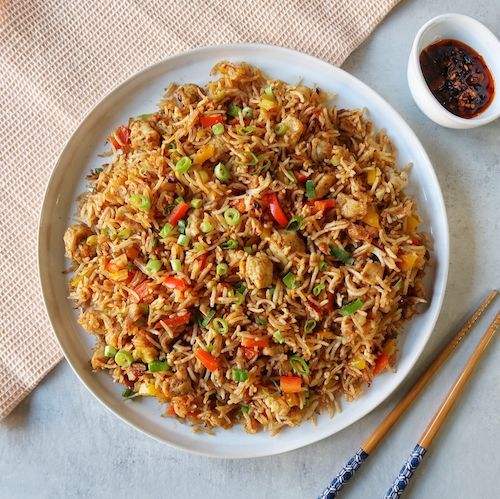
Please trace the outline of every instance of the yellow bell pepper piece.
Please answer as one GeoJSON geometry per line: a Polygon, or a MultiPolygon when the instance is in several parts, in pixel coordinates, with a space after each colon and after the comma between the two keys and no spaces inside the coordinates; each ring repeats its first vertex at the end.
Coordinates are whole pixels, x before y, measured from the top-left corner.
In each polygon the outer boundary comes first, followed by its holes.
{"type": "Polygon", "coordinates": [[[278,103],[274,100],[265,97],[260,100],[258,105],[263,109],[268,110],[268,111],[273,109],[277,107],[278,103]]]}
{"type": "Polygon", "coordinates": [[[322,330],[320,334],[322,338],[329,339],[335,339],[336,337],[336,336],[333,332],[325,330],[322,330]]]}
{"type": "Polygon", "coordinates": [[[401,269],[405,271],[409,271],[413,268],[419,257],[416,253],[406,253],[408,254],[404,254],[401,258],[401,269]]]}
{"type": "Polygon", "coordinates": [[[209,159],[212,158],[215,152],[215,145],[211,143],[202,146],[197,152],[194,157],[194,163],[200,165],[202,164],[209,159]]]}
{"type": "Polygon", "coordinates": [[[366,171],[366,179],[368,184],[370,185],[374,185],[375,182],[377,177],[377,173],[375,168],[371,168],[367,170],[366,171]]]}
{"type": "Polygon", "coordinates": [[[163,394],[157,389],[153,383],[141,383],[138,393],[143,396],[159,396],[163,394]]]}
{"type": "Polygon", "coordinates": [[[377,213],[376,209],[373,205],[369,205],[368,208],[367,213],[363,219],[364,222],[373,227],[378,228],[380,227],[379,216],[378,211],[377,213]]]}
{"type": "Polygon", "coordinates": [[[363,370],[366,366],[366,362],[363,356],[356,356],[350,363],[351,367],[355,368],[359,370],[363,370]]]}
{"type": "Polygon", "coordinates": [[[110,277],[113,281],[120,282],[126,280],[128,277],[128,270],[126,269],[122,269],[116,272],[110,273],[110,277]]]}
{"type": "Polygon", "coordinates": [[[415,231],[420,224],[420,222],[416,216],[411,215],[406,218],[406,221],[407,231],[411,233],[415,232],[415,231]]]}
{"type": "Polygon", "coordinates": [[[152,347],[140,347],[135,349],[133,352],[133,356],[135,360],[141,360],[145,362],[145,363],[149,363],[156,359],[157,353],[156,349],[152,347]]]}
{"type": "Polygon", "coordinates": [[[92,235],[86,238],[86,244],[90,246],[94,246],[97,244],[98,240],[97,235],[92,235]]]}

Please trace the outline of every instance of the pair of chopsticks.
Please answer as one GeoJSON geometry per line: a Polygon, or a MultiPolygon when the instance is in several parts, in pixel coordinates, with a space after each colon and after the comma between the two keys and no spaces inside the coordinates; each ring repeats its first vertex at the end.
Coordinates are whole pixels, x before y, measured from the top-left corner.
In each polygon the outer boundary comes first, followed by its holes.
{"type": "MultiPolygon", "coordinates": [[[[383,438],[414,401],[454,351],[496,296],[498,292],[494,289],[476,310],[460,330],[429,366],[423,375],[403,398],[386,417],[378,427],[323,492],[318,499],[333,499],[372,453],[383,438]]],[[[385,495],[385,499],[395,499],[401,496],[412,476],[455,403],[462,389],[466,383],[500,323],[500,312],[498,312],[451,389],[430,422],[402,469],[385,495]]]]}

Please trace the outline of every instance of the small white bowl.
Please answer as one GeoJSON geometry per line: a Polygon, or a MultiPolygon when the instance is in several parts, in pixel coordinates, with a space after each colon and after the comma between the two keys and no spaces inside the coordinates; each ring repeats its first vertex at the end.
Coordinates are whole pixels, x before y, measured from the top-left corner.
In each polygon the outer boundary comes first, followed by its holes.
{"type": "Polygon", "coordinates": [[[458,14],[445,14],[436,17],[427,22],[418,32],[415,38],[409,58],[407,72],[408,83],[414,100],[423,113],[436,123],[449,128],[464,129],[477,127],[488,123],[500,117],[500,98],[498,94],[500,90],[497,86],[500,82],[500,42],[496,36],[480,22],[470,17],[458,14]],[[449,38],[460,41],[470,46],[483,57],[493,77],[495,86],[495,94],[492,101],[486,109],[476,117],[468,119],[462,118],[453,114],[443,107],[431,92],[425,80],[420,66],[419,55],[424,48],[440,40],[449,38]]]}

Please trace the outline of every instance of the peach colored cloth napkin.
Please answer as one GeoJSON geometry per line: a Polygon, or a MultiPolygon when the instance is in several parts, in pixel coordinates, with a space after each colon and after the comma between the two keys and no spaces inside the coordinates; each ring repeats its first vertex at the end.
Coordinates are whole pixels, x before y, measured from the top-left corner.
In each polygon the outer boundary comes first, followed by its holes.
{"type": "Polygon", "coordinates": [[[274,44],[298,49],[338,65],[361,43],[399,0],[311,0],[270,2],[262,0],[214,0],[208,3],[202,0],[167,2],[156,0],[61,1],[55,0],[0,0],[0,174],[0,420],[4,417],[31,391],[62,356],[47,317],[40,291],[37,266],[37,225],[45,187],[53,166],[64,145],[82,118],[104,94],[137,71],[172,54],[197,46],[250,42],[274,44]]]}

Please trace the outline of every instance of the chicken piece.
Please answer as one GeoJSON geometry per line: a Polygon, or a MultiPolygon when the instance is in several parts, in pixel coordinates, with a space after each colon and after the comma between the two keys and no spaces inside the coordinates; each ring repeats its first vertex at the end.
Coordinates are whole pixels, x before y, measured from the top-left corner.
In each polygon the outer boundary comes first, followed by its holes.
{"type": "Polygon", "coordinates": [[[347,229],[349,237],[355,240],[360,240],[370,242],[374,237],[378,235],[378,232],[376,228],[371,227],[367,225],[364,227],[360,225],[356,224],[351,224],[347,229]]]}
{"type": "Polygon", "coordinates": [[[315,187],[315,195],[314,199],[320,199],[324,197],[328,194],[331,187],[335,184],[336,180],[336,175],[327,173],[322,177],[320,179],[317,183],[315,187]]]}
{"type": "Polygon", "coordinates": [[[369,261],[365,266],[361,274],[366,281],[371,284],[376,284],[378,277],[382,278],[383,276],[384,270],[381,264],[379,263],[369,261]]]}
{"type": "Polygon", "coordinates": [[[330,156],[332,152],[332,145],[328,142],[324,140],[317,138],[313,138],[311,142],[311,156],[314,162],[319,162],[330,156]]]}
{"type": "Polygon", "coordinates": [[[288,255],[291,253],[298,252],[303,253],[307,250],[304,242],[296,232],[284,231],[279,231],[278,234],[273,234],[269,242],[269,247],[274,256],[276,256],[285,266],[288,261],[288,255]]]}
{"type": "Polygon", "coordinates": [[[304,130],[304,126],[302,122],[298,119],[292,116],[288,116],[280,122],[286,127],[286,131],[284,135],[284,140],[288,143],[289,147],[294,148],[298,142],[304,130]]]}
{"type": "Polygon", "coordinates": [[[173,95],[176,103],[180,109],[186,108],[200,101],[203,94],[202,89],[195,84],[189,83],[180,86],[175,90],[173,95]]]}
{"type": "Polygon", "coordinates": [[[89,227],[83,224],[77,224],[68,228],[64,235],[64,241],[66,252],[66,257],[73,259],[78,261],[78,247],[82,239],[86,238],[92,234],[92,233],[89,227]]]}
{"type": "Polygon", "coordinates": [[[395,191],[397,192],[401,191],[405,189],[408,183],[408,175],[405,171],[401,171],[389,170],[389,181],[393,186],[395,191]]]}
{"type": "Polygon", "coordinates": [[[215,136],[211,141],[212,145],[213,143],[215,147],[214,153],[211,159],[215,162],[221,160],[225,154],[229,151],[229,149],[227,145],[222,136],[215,136]]]}
{"type": "Polygon", "coordinates": [[[279,416],[286,416],[290,410],[290,407],[284,399],[285,398],[281,397],[267,397],[263,399],[265,404],[269,407],[272,413],[279,416]]]}
{"type": "Polygon", "coordinates": [[[295,89],[296,92],[300,94],[302,98],[301,100],[304,101],[310,98],[311,94],[311,89],[305,86],[297,86],[295,89]]]}
{"type": "Polygon", "coordinates": [[[189,402],[187,397],[185,396],[176,396],[171,399],[171,405],[173,406],[175,414],[180,417],[184,418],[188,415],[189,409],[189,402]]]}
{"type": "Polygon", "coordinates": [[[341,209],[341,213],[343,217],[351,219],[362,219],[367,213],[367,203],[365,197],[357,196],[361,199],[355,199],[355,197],[343,194],[339,194],[337,197],[337,201],[341,209]]]}
{"type": "Polygon", "coordinates": [[[131,322],[136,322],[142,316],[142,312],[140,307],[137,303],[132,303],[128,308],[127,317],[130,321],[131,322]]]}
{"type": "Polygon", "coordinates": [[[168,379],[168,391],[171,396],[179,396],[186,395],[193,391],[191,380],[189,376],[185,367],[183,369],[176,373],[176,375],[168,379]]]}
{"type": "Polygon", "coordinates": [[[273,266],[272,262],[267,255],[261,253],[254,256],[250,255],[247,259],[246,264],[246,272],[247,276],[257,289],[263,289],[271,286],[273,277],[273,266]]]}
{"type": "Polygon", "coordinates": [[[130,128],[130,139],[132,148],[138,150],[150,150],[159,147],[160,143],[160,134],[152,127],[148,121],[136,120],[131,123],[130,128]]]}

